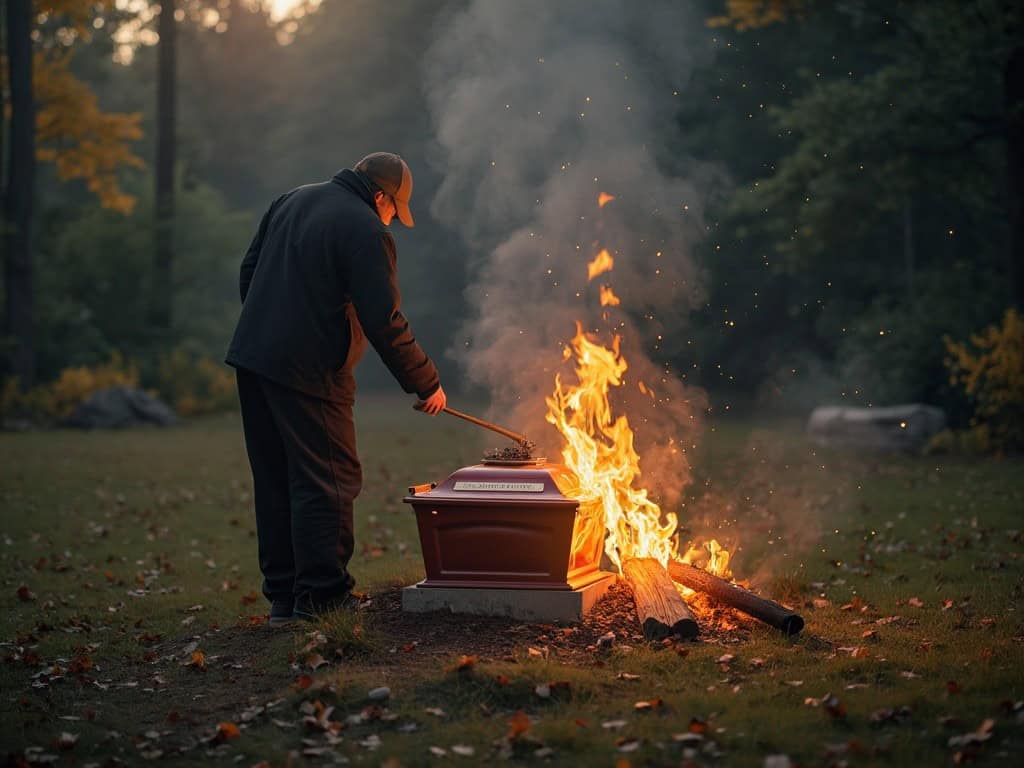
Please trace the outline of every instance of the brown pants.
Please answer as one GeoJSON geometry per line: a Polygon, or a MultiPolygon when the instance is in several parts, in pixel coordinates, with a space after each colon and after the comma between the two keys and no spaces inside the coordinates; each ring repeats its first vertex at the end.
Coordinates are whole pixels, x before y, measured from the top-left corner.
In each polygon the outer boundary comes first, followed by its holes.
{"type": "Polygon", "coordinates": [[[326,608],[347,595],[355,582],[346,569],[354,550],[353,503],[361,489],[361,468],[356,450],[353,410],[355,383],[352,379],[351,397],[342,402],[327,401],[284,387],[244,369],[237,369],[237,379],[247,451],[253,475],[260,569],[263,576],[263,594],[273,602],[299,601],[314,609],[326,608]]]}

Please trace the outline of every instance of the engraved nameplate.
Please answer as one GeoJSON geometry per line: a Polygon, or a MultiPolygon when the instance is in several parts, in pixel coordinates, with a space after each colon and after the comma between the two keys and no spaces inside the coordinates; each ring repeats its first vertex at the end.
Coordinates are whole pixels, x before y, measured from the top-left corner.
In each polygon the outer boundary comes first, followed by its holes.
{"type": "Polygon", "coordinates": [[[503,492],[523,492],[538,493],[544,491],[544,483],[538,482],[497,482],[493,481],[489,482],[477,481],[456,481],[453,487],[455,491],[480,491],[503,492]]]}

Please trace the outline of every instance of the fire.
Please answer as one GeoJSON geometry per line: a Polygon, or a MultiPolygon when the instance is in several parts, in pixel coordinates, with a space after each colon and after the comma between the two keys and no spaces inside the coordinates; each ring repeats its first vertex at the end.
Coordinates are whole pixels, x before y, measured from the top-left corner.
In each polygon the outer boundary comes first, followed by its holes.
{"type": "Polygon", "coordinates": [[[599,275],[612,270],[614,266],[614,260],[610,253],[606,249],[602,249],[587,266],[588,270],[588,280],[593,280],[593,278],[599,275]]]}
{"type": "Polygon", "coordinates": [[[605,553],[618,566],[629,557],[653,557],[664,563],[678,554],[676,536],[677,516],[670,512],[664,514],[645,489],[634,487],[640,472],[639,456],[633,445],[633,433],[625,416],[613,416],[608,398],[609,388],[620,386],[627,366],[619,351],[619,336],[615,337],[610,349],[589,340],[577,323],[577,333],[571,344],[576,363],[577,385],[563,385],[560,375],[556,375],[554,394],[545,400],[548,407],[547,420],[557,428],[566,441],[561,455],[566,466],[574,472],[579,482],[577,491],[581,500],[599,499],[603,508],[606,531],[605,553]]]}
{"type": "Polygon", "coordinates": [[[600,288],[600,300],[601,306],[617,306],[622,302],[614,292],[610,286],[606,285],[602,285],[600,288]]]}
{"type": "Polygon", "coordinates": [[[598,204],[599,208],[603,208],[606,204],[616,199],[616,197],[604,192],[600,192],[598,198],[598,204]]]}
{"type": "MultiPolygon", "coordinates": [[[[583,332],[582,325],[578,320],[576,335],[564,350],[564,359],[575,359],[576,384],[564,384],[560,374],[556,374],[554,392],[546,399],[547,409],[546,420],[554,425],[563,438],[562,461],[576,477],[571,487],[561,488],[563,493],[580,501],[581,517],[587,524],[578,527],[573,547],[575,553],[594,537],[595,516],[600,519],[602,511],[605,532],[604,551],[617,568],[628,558],[653,558],[666,565],[671,558],[687,562],[708,559],[705,569],[719,576],[729,577],[729,553],[715,540],[680,555],[677,532],[679,520],[675,513],[663,510],[637,482],[641,474],[640,457],[634,446],[634,436],[626,415],[614,415],[609,400],[609,389],[621,386],[628,366],[620,351],[620,337],[615,335],[610,348],[603,346],[583,332]]],[[[588,280],[613,269],[614,261],[607,249],[602,249],[588,265],[588,280]]],[[[601,306],[618,306],[621,302],[609,286],[600,285],[601,306]]],[[[637,382],[641,393],[655,395],[641,382],[637,382]]]]}

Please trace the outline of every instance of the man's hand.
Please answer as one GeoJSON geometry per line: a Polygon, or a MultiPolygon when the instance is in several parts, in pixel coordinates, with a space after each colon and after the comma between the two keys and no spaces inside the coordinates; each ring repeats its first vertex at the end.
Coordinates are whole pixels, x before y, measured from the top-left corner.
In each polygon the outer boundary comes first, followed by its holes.
{"type": "Polygon", "coordinates": [[[439,386],[437,390],[425,400],[419,400],[413,407],[417,410],[422,411],[430,415],[436,415],[442,411],[446,406],[447,400],[443,387],[439,386]]]}

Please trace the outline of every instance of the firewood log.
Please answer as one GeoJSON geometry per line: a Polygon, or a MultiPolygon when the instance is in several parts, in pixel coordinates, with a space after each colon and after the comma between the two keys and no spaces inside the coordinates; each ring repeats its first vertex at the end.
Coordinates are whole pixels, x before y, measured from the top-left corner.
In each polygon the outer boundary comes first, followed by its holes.
{"type": "Polygon", "coordinates": [[[670,561],[668,565],[668,573],[673,580],[689,588],[706,594],[714,600],[729,606],[783,631],[787,635],[797,635],[804,627],[804,620],[792,610],[772,601],[760,597],[752,592],[718,577],[702,569],[677,561],[670,561]]]}
{"type": "Polygon", "coordinates": [[[622,573],[632,589],[635,603],[644,634],[647,639],[662,639],[674,634],[687,639],[696,637],[700,631],[697,623],[663,567],[657,560],[650,558],[632,558],[622,562],[622,573]]]}

